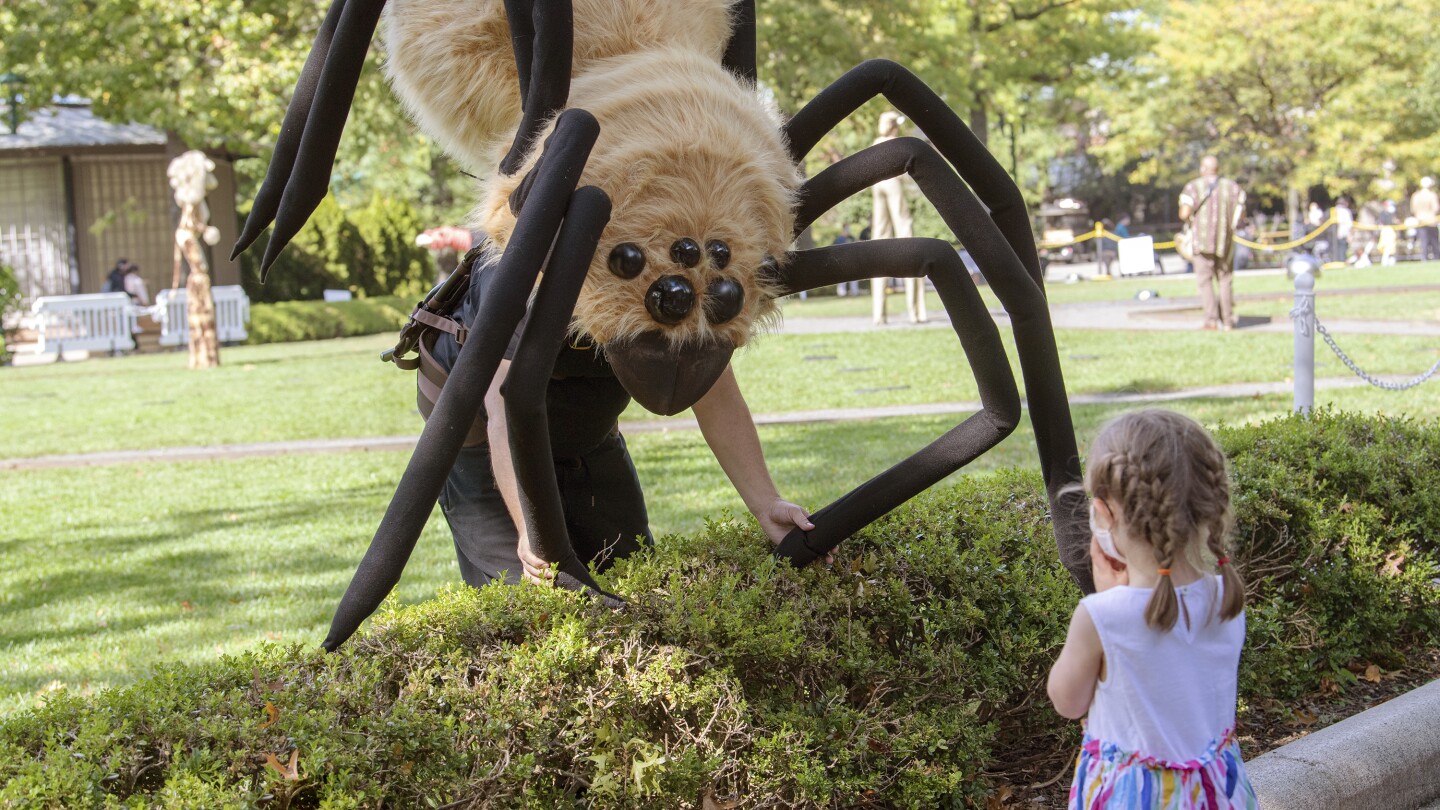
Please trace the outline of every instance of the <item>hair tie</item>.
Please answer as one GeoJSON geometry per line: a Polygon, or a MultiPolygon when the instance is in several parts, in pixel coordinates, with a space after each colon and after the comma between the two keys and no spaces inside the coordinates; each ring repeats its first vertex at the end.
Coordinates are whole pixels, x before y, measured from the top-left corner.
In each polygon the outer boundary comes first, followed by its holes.
{"type": "Polygon", "coordinates": [[[1229,556],[1222,556],[1217,559],[1217,567],[1222,566],[1229,562],[1229,556]]]}
{"type": "Polygon", "coordinates": [[[1159,576],[1164,577],[1169,577],[1171,574],[1171,568],[1159,568],[1158,571],[1159,576]]]}

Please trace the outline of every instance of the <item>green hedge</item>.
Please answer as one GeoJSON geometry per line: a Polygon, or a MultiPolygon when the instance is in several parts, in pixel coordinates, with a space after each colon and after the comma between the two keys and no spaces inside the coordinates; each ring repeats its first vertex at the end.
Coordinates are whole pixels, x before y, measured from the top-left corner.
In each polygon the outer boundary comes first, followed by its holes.
{"type": "Polygon", "coordinates": [[[398,331],[406,323],[417,300],[388,296],[339,302],[309,301],[292,301],[252,305],[246,343],[254,344],[303,341],[356,336],[398,331]]]}
{"type": "Polygon", "coordinates": [[[260,283],[259,264],[268,244],[268,231],[241,258],[242,285],[253,302],[273,302],[320,299],[325,289],[348,289],[358,297],[394,295],[418,300],[435,282],[436,271],[430,252],[414,243],[415,237],[427,227],[411,203],[377,196],[362,208],[343,209],[330,195],[325,198],[305,226],[278,257],[264,284],[260,283]]]}
{"type": "MultiPolygon", "coordinates": [[[[1078,728],[1055,715],[1044,698],[1043,679],[1058,649],[1078,593],[1057,563],[1038,475],[1008,471],[922,496],[842,546],[834,566],[795,571],[774,562],[755,528],[724,519],[697,536],[664,538],[655,549],[619,564],[605,579],[631,603],[615,613],[569,594],[531,587],[462,588],[411,608],[392,605],[337,655],[270,646],[204,666],[167,669],[140,683],[87,698],[58,695],[40,710],[8,718],[0,727],[0,805],[58,807],[127,806],[422,807],[471,802],[484,807],[685,807],[716,806],[951,807],[984,805],[987,769],[1042,746],[1072,746],[1078,728]],[[281,775],[294,752],[298,779],[281,775]]],[[[1296,694],[1363,662],[1398,665],[1407,650],[1440,643],[1440,591],[1434,585],[1440,518],[1440,450],[1432,425],[1324,413],[1219,433],[1234,462],[1240,539],[1237,557],[1251,573],[1250,642],[1242,663],[1242,694],[1248,699],[1296,694]]]]}

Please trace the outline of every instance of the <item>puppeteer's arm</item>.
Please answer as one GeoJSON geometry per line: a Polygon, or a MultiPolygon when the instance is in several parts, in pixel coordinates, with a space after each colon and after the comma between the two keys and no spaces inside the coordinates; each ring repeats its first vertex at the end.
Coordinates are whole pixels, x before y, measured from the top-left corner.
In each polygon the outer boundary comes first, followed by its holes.
{"type": "Polygon", "coordinates": [[[510,449],[505,405],[501,390],[512,361],[501,359],[491,385],[485,397],[485,406],[487,417],[487,439],[495,481],[518,535],[518,554],[521,561],[525,578],[538,582],[548,581],[551,571],[549,564],[533,553],[529,545],[525,521],[520,504],[518,487],[510,449]]]}
{"type": "Polygon", "coordinates": [[[787,501],[780,496],[767,467],[752,417],[731,368],[727,366],[710,391],[692,407],[705,440],[747,507],[773,542],[777,543],[796,526],[806,531],[814,528],[804,508],[787,501]]]}

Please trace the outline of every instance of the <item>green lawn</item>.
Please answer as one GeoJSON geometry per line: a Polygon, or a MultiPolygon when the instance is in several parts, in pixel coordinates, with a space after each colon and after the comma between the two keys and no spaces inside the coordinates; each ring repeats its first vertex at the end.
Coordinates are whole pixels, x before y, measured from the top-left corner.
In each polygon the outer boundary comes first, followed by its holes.
{"type": "MultiPolygon", "coordinates": [[[[1163,298],[1192,297],[1197,295],[1195,277],[1190,274],[1172,274],[1102,281],[1085,281],[1072,284],[1052,283],[1047,285],[1047,296],[1052,305],[1132,299],[1140,290],[1157,290],[1163,298]]],[[[1413,262],[1391,267],[1347,268],[1323,271],[1316,288],[1323,291],[1423,285],[1440,285],[1440,262],[1413,262]]],[[[870,317],[872,304],[869,293],[857,297],[813,296],[806,300],[788,299],[783,306],[786,317],[870,317]]],[[[1293,282],[1280,273],[1253,274],[1243,272],[1237,275],[1235,286],[1237,294],[1293,292],[1293,282]]],[[[891,294],[888,309],[891,319],[905,317],[903,298],[897,294],[891,294]]],[[[943,311],[938,296],[932,292],[927,298],[927,309],[936,312],[943,311]]],[[[1393,320],[1394,314],[1388,308],[1378,309],[1370,317],[1393,320]]],[[[1000,303],[982,286],[982,293],[990,306],[995,307],[1000,303]]],[[[1248,314],[1252,304],[1244,304],[1241,309],[1248,314]]]]}
{"type": "MultiPolygon", "coordinates": [[[[198,463],[132,465],[0,474],[0,553],[6,561],[0,576],[0,715],[33,704],[44,691],[59,685],[84,691],[133,680],[164,661],[201,661],[269,639],[317,645],[404,467],[406,453],[354,453],[198,463]]],[[[786,495],[815,509],[929,441],[957,421],[959,417],[919,417],[760,429],[776,480],[786,495]]],[[[656,534],[694,531],[710,516],[744,510],[697,433],[683,432],[633,434],[630,443],[646,490],[656,534]]],[[[437,513],[421,539],[398,590],[405,601],[420,601],[459,579],[448,531],[437,513]]],[[[1320,393],[1321,399],[1347,409],[1440,416],[1440,386],[1401,395],[1361,388],[1320,393]]],[[[1235,400],[1188,400],[1173,406],[1208,423],[1254,421],[1286,412],[1288,396],[1235,400]]],[[[1027,418],[1016,433],[965,473],[983,473],[1001,466],[1034,465],[1036,456],[1027,418]]],[[[1131,406],[1080,406],[1073,410],[1082,447],[1103,420],[1131,406]]]]}
{"type": "MultiPolygon", "coordinates": [[[[414,402],[414,375],[378,361],[378,352],[394,340],[386,335],[305,343],[226,348],[220,368],[202,373],[187,370],[182,352],[0,370],[0,458],[155,447],[417,434],[421,424],[414,402]]],[[[956,337],[946,329],[762,336],[735,357],[736,372],[756,413],[975,400],[978,394],[956,337]]],[[[1225,383],[1282,381],[1290,377],[1292,337],[1281,333],[1123,332],[1060,330],[1057,339],[1068,389],[1074,393],[1158,392],[1225,383]]],[[[1343,338],[1344,347],[1362,366],[1377,373],[1414,374],[1433,363],[1440,346],[1434,338],[1354,335],[1343,338]]],[[[1323,377],[1349,374],[1331,354],[1317,351],[1317,373],[1323,377]]],[[[655,418],[634,405],[625,419],[655,418]]]]}
{"type": "MultiPolygon", "coordinates": [[[[405,464],[405,453],[354,453],[181,464],[149,464],[0,474],[0,660],[0,714],[32,704],[54,684],[85,691],[135,679],[162,661],[199,661],[271,638],[317,644],[405,464]]],[[[0,370],[0,457],[162,446],[417,433],[412,376],[375,359],[393,338],[379,337],[225,349],[220,370],[191,373],[178,353],[0,370]]],[[[767,335],[737,356],[736,367],[755,412],[975,399],[974,387],[954,336],[944,330],[896,330],[857,334],[767,335]]],[[[1163,391],[1224,382],[1284,381],[1290,369],[1290,335],[1065,331],[1056,335],[1071,392],[1163,391]]],[[[760,429],[775,476],[786,496],[816,508],[928,442],[960,417],[914,417],[760,429]]],[[[694,531],[709,517],[742,508],[696,432],[672,431],[630,437],[657,533],[694,531]]],[[[427,529],[400,585],[401,599],[418,601],[459,580],[448,532],[437,517],[427,529]]],[[[1414,373],[1432,363],[1440,347],[1433,338],[1347,336],[1343,342],[1363,365],[1379,372],[1414,373]]],[[[1362,389],[1319,391],[1318,400],[1348,409],[1440,417],[1440,382],[1402,393],[1362,389]]],[[[1172,405],[1210,424],[1259,420],[1288,411],[1289,396],[1188,400],[1172,405]]],[[[1036,462],[1027,420],[1016,434],[979,460],[967,474],[1036,462]]],[[[1131,405],[1075,407],[1081,446],[1104,419],[1131,405]]],[[[1322,350],[1321,376],[1348,374],[1322,350]]]]}

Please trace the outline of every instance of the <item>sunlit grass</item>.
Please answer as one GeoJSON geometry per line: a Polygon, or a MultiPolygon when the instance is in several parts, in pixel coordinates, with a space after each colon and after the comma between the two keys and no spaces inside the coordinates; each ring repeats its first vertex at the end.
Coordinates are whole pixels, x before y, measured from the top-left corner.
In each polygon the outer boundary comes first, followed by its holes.
{"type": "MultiPolygon", "coordinates": [[[[162,661],[203,661],[268,639],[318,644],[405,465],[406,453],[357,453],[176,464],[149,464],[0,474],[0,661],[0,714],[34,704],[46,690],[60,685],[82,691],[134,680],[162,661]]],[[[759,429],[777,483],[786,496],[815,509],[903,458],[960,420],[956,416],[900,418],[759,429]]],[[[708,518],[744,509],[696,431],[633,434],[629,438],[657,534],[695,531],[708,518]]],[[[398,588],[404,601],[419,601],[460,580],[448,531],[437,511],[420,540],[398,588]]],[[[1429,386],[1402,395],[1362,388],[1318,392],[1319,401],[1354,410],[1440,416],[1440,387],[1429,386]]],[[[1253,422],[1287,412],[1288,396],[1187,400],[1171,405],[1210,424],[1253,422]]],[[[960,474],[981,474],[999,467],[1036,465],[1033,437],[1026,418],[1015,434],[960,474]]],[[[1073,413],[1082,450],[1103,420],[1134,405],[1076,406],[1073,413]]]]}
{"type": "MultiPolygon", "coordinates": [[[[378,361],[379,351],[394,340],[390,335],[327,341],[224,349],[222,367],[201,373],[187,370],[182,352],[0,370],[0,458],[160,447],[417,434],[422,424],[415,404],[414,374],[378,361]]],[[[733,364],[755,413],[974,401],[979,395],[957,338],[947,329],[899,329],[845,333],[763,335],[736,356],[733,364]]],[[[1158,392],[1229,383],[1285,381],[1292,366],[1292,338],[1285,333],[1119,332],[1061,329],[1056,337],[1068,391],[1075,393],[1158,392]]],[[[1432,337],[1346,335],[1343,346],[1368,370],[1384,374],[1414,374],[1434,363],[1440,344],[1432,337]]],[[[1318,376],[1348,376],[1338,359],[1323,350],[1317,353],[1318,376]]],[[[655,419],[634,405],[624,419],[655,419]]],[[[1011,364],[1018,382],[1022,379],[1010,345],[1011,364]]]]}

